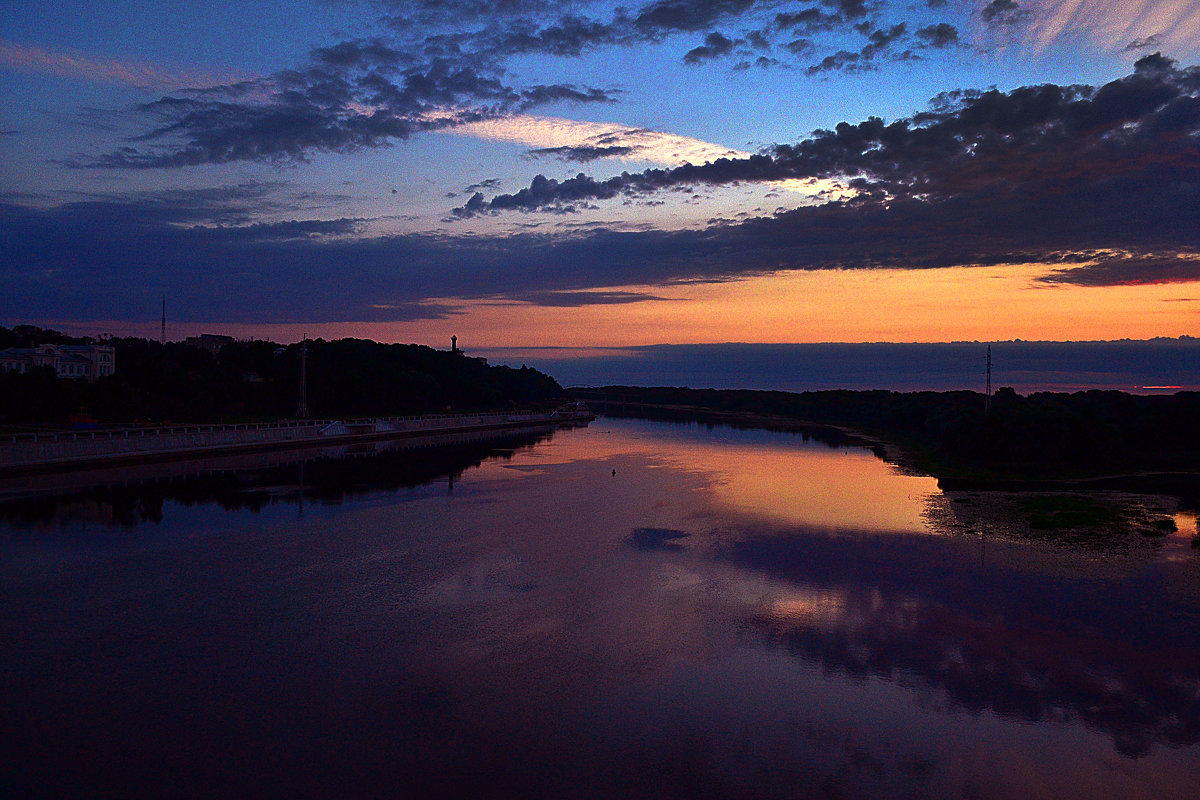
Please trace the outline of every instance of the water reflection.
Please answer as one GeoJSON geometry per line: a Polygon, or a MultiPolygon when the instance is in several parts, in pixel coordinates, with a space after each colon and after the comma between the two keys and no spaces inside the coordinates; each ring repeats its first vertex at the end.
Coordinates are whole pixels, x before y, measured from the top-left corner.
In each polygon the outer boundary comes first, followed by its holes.
{"type": "Polygon", "coordinates": [[[19,644],[0,651],[1,787],[55,794],[174,795],[573,797],[944,797],[1189,797],[1200,762],[1200,561],[1181,532],[1124,552],[942,532],[929,524],[928,507],[942,501],[928,479],[903,475],[865,450],[819,443],[801,435],[603,419],[586,428],[504,445],[467,444],[455,455],[430,451],[307,465],[302,486],[294,464],[131,487],[86,490],[114,507],[113,491],[148,508],[125,517],[140,536],[108,536],[81,528],[59,500],[53,513],[11,513],[0,526],[0,638],[19,644]],[[298,498],[316,505],[298,517],[298,498]]]}
{"type": "Polygon", "coordinates": [[[852,446],[833,430],[834,441],[816,438],[810,433],[794,433],[681,423],[664,423],[657,429],[670,435],[642,432],[619,438],[610,448],[597,450],[596,443],[582,439],[557,445],[567,458],[609,458],[639,456],[649,460],[656,468],[695,473],[703,478],[704,501],[714,513],[793,526],[813,525],[829,529],[926,533],[927,500],[939,493],[936,478],[904,474],[866,448],[852,446]]]}
{"type": "Polygon", "coordinates": [[[626,541],[636,549],[644,551],[658,550],[663,551],[683,551],[683,546],[676,541],[687,538],[690,534],[680,530],[657,528],[638,528],[632,532],[626,541]]]}
{"type": "Polygon", "coordinates": [[[951,702],[973,713],[985,710],[1030,721],[1078,721],[1111,737],[1118,752],[1132,756],[1147,755],[1153,743],[1178,746],[1200,743],[1200,628],[1197,623],[1196,562],[1128,560],[1123,564],[1081,563],[1082,552],[1031,546],[1024,542],[992,541],[989,563],[986,540],[973,537],[844,537],[779,531],[757,533],[725,546],[720,557],[796,586],[763,604],[750,617],[770,641],[833,672],[920,682],[943,690],[951,702]]]}
{"type": "Polygon", "coordinates": [[[0,480],[0,519],[16,527],[60,525],[73,522],[134,526],[145,522],[162,523],[165,502],[184,505],[215,504],[224,509],[259,511],[274,504],[338,504],[351,497],[416,487],[445,479],[451,492],[456,478],[490,458],[510,459],[515,451],[535,445],[552,435],[552,427],[518,431],[482,432],[421,437],[330,448],[305,448],[122,468],[102,469],[24,479],[0,480]]]}

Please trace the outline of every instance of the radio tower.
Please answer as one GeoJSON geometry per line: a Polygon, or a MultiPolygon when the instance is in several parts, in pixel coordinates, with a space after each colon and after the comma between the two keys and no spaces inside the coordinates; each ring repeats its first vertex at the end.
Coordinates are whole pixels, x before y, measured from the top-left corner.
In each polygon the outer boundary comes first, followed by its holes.
{"type": "Polygon", "coordinates": [[[986,388],[985,413],[990,412],[991,401],[992,397],[992,366],[990,343],[987,347],[986,362],[986,388]]]}
{"type": "Polygon", "coordinates": [[[301,358],[300,389],[300,396],[296,414],[297,418],[307,418],[309,414],[306,395],[307,369],[307,338],[305,334],[302,342],[300,354],[301,358]]]}
{"type": "Polygon", "coordinates": [[[162,310],[160,334],[160,343],[165,345],[166,327],[165,295],[163,295],[162,302],[162,310]]]}

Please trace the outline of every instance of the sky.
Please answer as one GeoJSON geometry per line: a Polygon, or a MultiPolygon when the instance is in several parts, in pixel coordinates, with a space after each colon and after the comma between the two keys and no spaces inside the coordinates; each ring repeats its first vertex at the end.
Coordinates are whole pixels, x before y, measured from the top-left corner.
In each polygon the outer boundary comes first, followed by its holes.
{"type": "Polygon", "coordinates": [[[0,4],[0,324],[36,323],[76,333],[157,336],[164,297],[170,339],[203,331],[277,339],[354,336],[444,346],[455,333],[462,347],[500,357],[528,348],[565,348],[599,357],[659,345],[1144,339],[1200,335],[1200,24],[1200,6],[1186,0],[656,0],[626,2],[517,0],[357,0],[90,2],[63,0],[52,11],[30,1],[0,4]]]}

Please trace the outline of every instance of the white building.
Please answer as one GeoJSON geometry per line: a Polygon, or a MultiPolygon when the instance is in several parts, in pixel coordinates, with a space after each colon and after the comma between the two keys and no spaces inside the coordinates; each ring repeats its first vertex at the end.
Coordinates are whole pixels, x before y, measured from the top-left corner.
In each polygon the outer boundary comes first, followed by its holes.
{"type": "Polygon", "coordinates": [[[0,351],[0,370],[25,373],[37,367],[52,367],[60,378],[92,380],[115,373],[115,348],[104,345],[64,345],[44,344],[31,348],[11,348],[0,351]]]}

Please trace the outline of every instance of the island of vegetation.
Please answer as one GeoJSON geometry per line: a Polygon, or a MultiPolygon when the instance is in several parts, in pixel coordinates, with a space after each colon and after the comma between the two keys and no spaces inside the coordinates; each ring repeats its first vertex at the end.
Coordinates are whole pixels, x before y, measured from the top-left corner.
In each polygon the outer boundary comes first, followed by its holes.
{"type": "MultiPolygon", "coordinates": [[[[47,425],[79,425],[140,422],[210,423],[276,420],[295,416],[299,401],[302,346],[261,340],[231,341],[218,348],[202,348],[182,342],[160,342],[135,337],[94,339],[68,336],[56,331],[26,325],[0,329],[0,350],[48,344],[69,345],[100,343],[115,348],[116,372],[91,381],[62,377],[46,366],[21,373],[0,370],[0,425],[10,430],[47,425]]],[[[460,351],[439,350],[421,345],[386,344],[349,338],[330,341],[319,339],[306,341],[307,403],[310,416],[320,418],[395,416],[556,407],[567,395],[553,378],[534,369],[489,365],[460,351]]]]}

